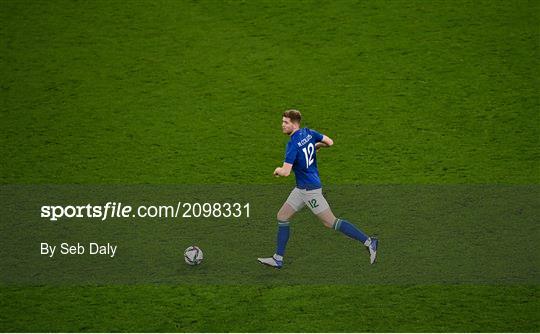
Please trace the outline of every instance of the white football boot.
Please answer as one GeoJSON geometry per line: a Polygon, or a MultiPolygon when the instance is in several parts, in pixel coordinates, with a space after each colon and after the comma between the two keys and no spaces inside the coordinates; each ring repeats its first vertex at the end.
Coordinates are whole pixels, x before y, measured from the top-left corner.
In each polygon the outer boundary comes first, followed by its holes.
{"type": "Polygon", "coordinates": [[[258,258],[259,263],[278,269],[279,269],[282,267],[283,263],[283,258],[278,255],[274,254],[274,256],[269,258],[258,258]],[[281,260],[277,259],[280,258],[281,258],[281,260]]]}
{"type": "Polygon", "coordinates": [[[371,236],[369,244],[367,246],[370,256],[370,262],[371,264],[375,263],[377,255],[378,241],[379,240],[371,236]]]}

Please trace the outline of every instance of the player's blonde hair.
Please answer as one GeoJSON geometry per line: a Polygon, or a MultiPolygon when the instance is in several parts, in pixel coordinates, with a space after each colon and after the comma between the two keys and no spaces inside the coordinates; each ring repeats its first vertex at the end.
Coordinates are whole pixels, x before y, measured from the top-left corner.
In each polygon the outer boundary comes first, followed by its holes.
{"type": "Polygon", "coordinates": [[[301,115],[300,111],[293,109],[289,109],[291,110],[288,110],[283,113],[283,117],[287,117],[288,118],[294,123],[300,124],[301,120],[301,115]]]}

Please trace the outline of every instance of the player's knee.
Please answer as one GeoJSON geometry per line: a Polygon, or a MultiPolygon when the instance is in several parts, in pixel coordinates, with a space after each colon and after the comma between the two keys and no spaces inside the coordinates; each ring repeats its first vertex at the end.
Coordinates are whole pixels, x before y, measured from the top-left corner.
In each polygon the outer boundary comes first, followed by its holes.
{"type": "Polygon", "coordinates": [[[280,221],[286,221],[291,217],[289,217],[286,215],[280,212],[278,212],[278,214],[276,216],[277,220],[280,221]]]}
{"type": "Polygon", "coordinates": [[[324,225],[325,227],[329,228],[333,228],[334,222],[336,218],[330,209],[328,209],[318,214],[317,215],[319,219],[324,225]]]}
{"type": "Polygon", "coordinates": [[[333,223],[333,221],[325,220],[321,220],[325,227],[329,228],[333,228],[334,221],[333,223]]]}

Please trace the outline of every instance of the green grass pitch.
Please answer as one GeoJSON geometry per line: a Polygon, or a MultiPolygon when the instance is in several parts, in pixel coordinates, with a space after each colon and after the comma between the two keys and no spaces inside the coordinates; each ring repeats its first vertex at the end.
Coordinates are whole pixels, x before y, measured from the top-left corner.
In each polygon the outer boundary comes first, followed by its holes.
{"type": "MultiPolygon", "coordinates": [[[[431,185],[443,188],[455,185],[515,186],[523,190],[512,197],[515,211],[506,214],[524,227],[513,235],[511,227],[485,231],[485,225],[463,225],[463,231],[478,232],[478,244],[501,245],[488,255],[505,258],[505,248],[519,247],[523,234],[530,257],[517,261],[529,275],[524,283],[491,282],[467,284],[280,284],[274,271],[258,283],[239,285],[148,284],[58,285],[0,284],[0,331],[217,331],[309,332],[436,331],[540,332],[540,314],[537,246],[540,234],[535,220],[519,220],[522,203],[537,221],[536,194],[540,178],[540,2],[534,1],[268,1],[4,1],[0,2],[1,31],[0,183],[4,185],[31,184],[93,184],[293,185],[293,179],[273,179],[271,173],[282,161],[287,138],[280,133],[281,111],[294,107],[304,112],[304,124],[333,137],[336,146],[318,155],[319,170],[324,184],[337,186],[362,185],[431,185]]],[[[339,207],[363,228],[397,236],[403,235],[384,217],[399,217],[405,208],[386,206],[384,211],[339,207]]],[[[324,230],[307,214],[298,215],[306,237],[290,241],[291,253],[311,247],[322,250],[332,242],[345,248],[350,244],[324,230]]],[[[262,238],[247,242],[273,247],[275,216],[269,216],[265,230],[249,232],[262,238]]],[[[460,235],[454,239],[440,238],[449,245],[429,243],[419,251],[436,256],[439,249],[458,249],[460,235]]],[[[434,220],[443,220],[444,205],[424,208],[434,220]]],[[[387,259],[399,262],[397,243],[387,245],[387,259]]],[[[400,241],[405,258],[420,247],[400,241]]],[[[296,257],[291,271],[312,268],[296,257]]],[[[423,238],[439,232],[423,226],[423,238]]],[[[382,262],[373,270],[392,270],[382,262]]],[[[260,246],[247,256],[259,257],[260,246]]],[[[414,227],[405,234],[415,237],[414,227]]],[[[463,239],[475,241],[468,233],[463,239]]]]}

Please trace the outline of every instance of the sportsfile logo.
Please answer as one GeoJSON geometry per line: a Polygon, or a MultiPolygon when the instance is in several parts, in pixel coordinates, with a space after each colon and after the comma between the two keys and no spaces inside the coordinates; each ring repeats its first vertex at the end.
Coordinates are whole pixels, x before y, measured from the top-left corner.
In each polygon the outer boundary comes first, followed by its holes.
{"type": "Polygon", "coordinates": [[[46,218],[50,221],[57,221],[62,218],[66,219],[81,218],[95,218],[104,221],[110,218],[207,218],[211,217],[216,218],[237,218],[244,217],[249,218],[250,214],[250,203],[200,203],[178,202],[174,205],[144,205],[138,206],[135,211],[131,205],[125,205],[120,202],[108,202],[104,205],[94,205],[90,204],[82,205],[47,205],[41,206],[41,218],[46,218]]]}
{"type": "Polygon", "coordinates": [[[104,206],[87,204],[88,205],[82,205],[72,206],[74,205],[62,206],[58,205],[54,206],[41,206],[41,218],[49,218],[50,221],[56,221],[60,218],[99,218],[103,221],[110,217],[113,218],[127,218],[132,216],[132,207],[128,205],[122,205],[122,203],[108,202],[104,206]]]}

